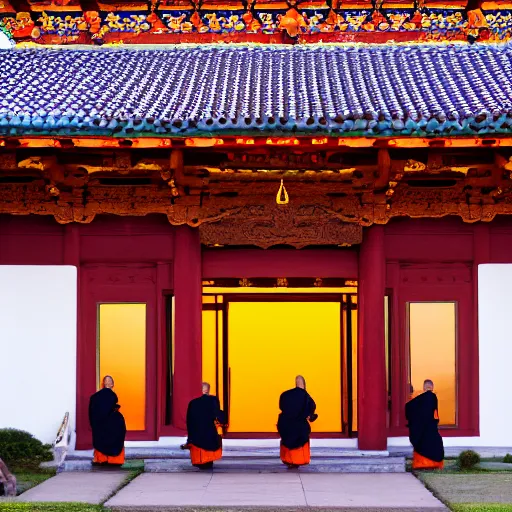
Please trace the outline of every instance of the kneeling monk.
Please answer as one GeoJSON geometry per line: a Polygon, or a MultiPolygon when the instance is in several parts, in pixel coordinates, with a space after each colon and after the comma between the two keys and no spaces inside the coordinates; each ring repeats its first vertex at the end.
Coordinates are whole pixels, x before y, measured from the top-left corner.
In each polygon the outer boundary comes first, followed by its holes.
{"type": "Polygon", "coordinates": [[[279,405],[281,412],[279,416],[277,426],[279,434],[281,438],[280,455],[281,461],[290,468],[295,468],[299,466],[309,464],[310,460],[310,450],[309,437],[311,432],[311,428],[309,422],[313,422],[319,416],[315,414],[316,406],[315,402],[307,392],[305,380],[302,376],[296,376],[296,387],[281,394],[279,405]]]}
{"type": "Polygon", "coordinates": [[[423,388],[423,393],[411,400],[406,405],[406,417],[408,422],[409,432],[409,439],[414,449],[413,458],[413,469],[443,469],[444,451],[443,442],[438,430],[439,417],[438,414],[438,400],[433,391],[434,386],[432,380],[425,380],[423,388]]]}
{"type": "Polygon", "coordinates": [[[224,414],[220,407],[219,399],[215,396],[209,396],[210,386],[206,381],[202,386],[202,396],[192,400],[189,404],[187,412],[187,427],[188,435],[187,444],[182,447],[190,450],[191,461],[193,465],[201,469],[209,469],[213,467],[213,462],[222,458],[222,438],[220,432],[220,425],[225,424],[224,414]]]}
{"type": "Polygon", "coordinates": [[[116,393],[113,390],[114,382],[111,376],[105,376],[102,385],[102,389],[91,396],[89,406],[89,419],[92,430],[94,453],[93,464],[99,464],[122,465],[125,460],[125,455],[124,444],[126,432],[126,427],[124,417],[119,411],[120,407],[116,393]]]}

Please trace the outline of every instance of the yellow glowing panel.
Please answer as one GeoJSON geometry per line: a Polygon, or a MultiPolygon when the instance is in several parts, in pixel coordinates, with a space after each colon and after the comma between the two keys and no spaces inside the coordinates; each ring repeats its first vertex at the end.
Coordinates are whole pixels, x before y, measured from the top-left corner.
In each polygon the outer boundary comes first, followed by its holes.
{"type": "Polygon", "coordinates": [[[358,332],[357,328],[358,316],[357,310],[351,310],[352,328],[352,431],[357,433],[358,425],[358,376],[357,372],[358,364],[357,365],[358,357],[358,332]]]}
{"type": "Polygon", "coordinates": [[[341,355],[340,324],[340,304],[335,302],[233,302],[229,304],[228,321],[228,331],[230,378],[230,432],[276,432],[279,398],[282,392],[294,386],[295,375],[300,374],[305,377],[308,391],[316,401],[319,418],[312,426],[313,432],[341,432],[341,390],[340,359],[341,355]]]}
{"type": "Polygon", "coordinates": [[[117,304],[100,304],[98,309],[99,319],[98,347],[99,353],[99,372],[98,379],[100,383],[104,375],[111,375],[115,382],[114,390],[118,396],[121,407],[128,429],[134,431],[145,430],[146,361],[146,304],[135,304],[119,303],[117,304]]]}
{"type": "Polygon", "coordinates": [[[433,302],[409,303],[409,319],[411,382],[413,388],[412,396],[416,396],[422,392],[424,380],[429,379],[434,382],[434,390],[438,397],[439,407],[440,425],[456,425],[456,304],[452,302],[433,302]]]}
{"type": "Polygon", "coordinates": [[[213,310],[206,310],[202,312],[202,380],[209,383],[211,387],[210,391],[213,395],[217,394],[216,383],[216,345],[217,341],[216,332],[216,320],[217,312],[213,310]]]}
{"type": "MultiPolygon", "coordinates": [[[[353,287],[334,288],[320,287],[296,288],[287,288],[281,287],[271,288],[249,287],[230,288],[212,287],[203,287],[203,294],[256,294],[254,293],[262,294],[330,294],[357,293],[357,288],[353,287]]],[[[203,299],[203,303],[206,303],[205,299],[203,299]]]]}

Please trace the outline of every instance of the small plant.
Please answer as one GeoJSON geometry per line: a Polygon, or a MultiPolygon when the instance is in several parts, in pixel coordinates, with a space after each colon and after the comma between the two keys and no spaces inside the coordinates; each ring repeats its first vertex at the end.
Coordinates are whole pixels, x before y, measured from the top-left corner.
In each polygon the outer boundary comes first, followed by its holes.
{"type": "Polygon", "coordinates": [[[512,464],[512,454],[507,453],[504,458],[503,461],[504,463],[508,463],[512,464]]]}
{"type": "Polygon", "coordinates": [[[47,461],[51,461],[53,458],[51,450],[51,445],[46,445],[27,432],[14,429],[0,429],[0,457],[10,469],[15,468],[38,468],[41,463],[47,461]]]}
{"type": "Polygon", "coordinates": [[[473,469],[476,465],[480,463],[481,459],[479,454],[472,450],[468,450],[461,452],[457,458],[457,465],[460,470],[468,470],[473,469]]]}

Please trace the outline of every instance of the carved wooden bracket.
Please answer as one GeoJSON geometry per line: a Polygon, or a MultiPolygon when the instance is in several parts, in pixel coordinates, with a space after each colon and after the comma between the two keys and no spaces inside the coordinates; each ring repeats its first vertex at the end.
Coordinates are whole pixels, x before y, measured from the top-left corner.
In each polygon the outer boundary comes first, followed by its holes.
{"type": "Polygon", "coordinates": [[[265,248],[277,245],[289,245],[299,249],[309,245],[334,245],[347,246],[362,243],[362,226],[342,222],[322,208],[314,205],[290,206],[262,205],[242,208],[239,213],[214,223],[203,223],[200,227],[201,242],[206,245],[252,245],[265,248]]]}

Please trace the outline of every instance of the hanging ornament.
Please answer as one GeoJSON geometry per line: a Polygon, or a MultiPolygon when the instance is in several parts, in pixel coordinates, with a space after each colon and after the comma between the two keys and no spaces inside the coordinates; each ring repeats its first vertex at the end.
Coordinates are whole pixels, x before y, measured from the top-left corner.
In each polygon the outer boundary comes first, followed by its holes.
{"type": "Polygon", "coordinates": [[[279,189],[276,198],[276,203],[279,205],[287,205],[289,202],[289,198],[288,193],[284,185],[283,179],[281,179],[281,181],[279,189]]]}

